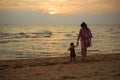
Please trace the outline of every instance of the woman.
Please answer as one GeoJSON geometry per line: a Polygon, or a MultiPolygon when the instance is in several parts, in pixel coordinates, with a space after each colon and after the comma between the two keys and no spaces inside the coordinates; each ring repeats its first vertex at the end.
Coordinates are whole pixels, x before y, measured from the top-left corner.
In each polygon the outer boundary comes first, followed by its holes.
{"type": "Polygon", "coordinates": [[[84,22],[82,23],[81,24],[81,29],[80,29],[77,41],[77,44],[79,44],[79,39],[81,39],[81,50],[82,60],[86,60],[85,59],[87,52],[87,48],[91,46],[91,41],[92,35],[90,29],[88,28],[86,23],[84,22]]]}

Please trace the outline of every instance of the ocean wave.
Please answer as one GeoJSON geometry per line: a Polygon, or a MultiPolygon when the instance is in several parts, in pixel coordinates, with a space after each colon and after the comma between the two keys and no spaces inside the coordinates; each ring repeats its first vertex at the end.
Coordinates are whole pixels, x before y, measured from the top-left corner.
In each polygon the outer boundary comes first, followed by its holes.
{"type": "Polygon", "coordinates": [[[8,39],[21,38],[38,38],[51,37],[52,33],[53,32],[47,31],[44,31],[42,32],[29,33],[23,33],[25,32],[17,33],[0,33],[0,38],[3,39],[8,39]]]}
{"type": "MultiPolygon", "coordinates": [[[[67,51],[70,42],[74,42],[75,44],[77,37],[77,35],[79,32],[80,27],[68,26],[59,26],[61,25],[53,26],[49,26],[51,25],[45,26],[40,25],[38,26],[26,25],[20,26],[22,25],[7,25],[9,26],[4,25],[2,26],[0,26],[0,55],[4,56],[5,54],[6,59],[8,59],[7,54],[9,57],[10,59],[14,57],[19,58],[33,58],[45,56],[45,57],[58,56],[69,56],[69,52],[67,51]]],[[[88,54],[94,54],[99,53],[97,54],[106,53],[120,53],[119,45],[120,45],[119,33],[120,33],[119,29],[120,27],[114,27],[114,30],[112,25],[112,27],[105,25],[104,26],[100,25],[94,26],[90,26],[93,36],[92,41],[92,48],[91,46],[88,50],[88,54]]],[[[79,48],[75,48],[77,53],[79,54],[81,50],[80,43],[78,47],[79,48]]]]}

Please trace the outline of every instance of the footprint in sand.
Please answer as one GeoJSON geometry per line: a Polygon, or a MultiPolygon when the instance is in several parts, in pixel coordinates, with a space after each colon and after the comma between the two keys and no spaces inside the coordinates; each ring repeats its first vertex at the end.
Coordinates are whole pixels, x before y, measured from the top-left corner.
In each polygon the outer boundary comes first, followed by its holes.
{"type": "Polygon", "coordinates": [[[14,69],[19,68],[24,68],[25,66],[18,64],[17,64],[12,68],[16,68],[14,69]]]}
{"type": "Polygon", "coordinates": [[[118,73],[114,75],[117,77],[120,77],[120,73],[118,73]]]}
{"type": "Polygon", "coordinates": [[[63,80],[67,80],[76,79],[78,77],[70,76],[66,76],[62,77],[63,80]]]}
{"type": "Polygon", "coordinates": [[[36,74],[31,74],[31,76],[39,76],[43,74],[41,73],[34,73],[36,74]]]}
{"type": "Polygon", "coordinates": [[[0,65],[0,70],[3,70],[9,68],[9,65],[0,65]]]}
{"type": "Polygon", "coordinates": [[[0,76],[0,80],[4,80],[5,76],[1,75],[0,76]]]}
{"type": "Polygon", "coordinates": [[[62,66],[57,69],[59,72],[63,67],[62,66]]]}

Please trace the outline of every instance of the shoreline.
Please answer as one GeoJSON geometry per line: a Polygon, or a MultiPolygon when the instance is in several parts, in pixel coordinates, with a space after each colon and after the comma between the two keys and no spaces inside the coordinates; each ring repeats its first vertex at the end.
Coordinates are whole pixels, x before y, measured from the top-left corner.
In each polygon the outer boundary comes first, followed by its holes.
{"type": "Polygon", "coordinates": [[[119,80],[120,78],[120,54],[96,54],[94,55],[89,55],[87,56],[85,61],[83,62],[81,62],[81,56],[77,56],[75,62],[70,62],[70,60],[69,56],[67,57],[54,57],[44,58],[26,59],[8,60],[0,60],[0,80],[94,80],[119,80]]]}
{"type": "MultiPolygon", "coordinates": [[[[69,53],[66,54],[68,55],[64,55],[60,56],[61,55],[57,56],[42,56],[38,57],[40,56],[34,57],[35,56],[31,57],[28,57],[24,56],[21,54],[16,54],[18,55],[14,57],[12,56],[6,56],[1,54],[0,57],[1,55],[0,60],[0,61],[4,61],[13,60],[21,60],[34,59],[47,58],[54,58],[65,57],[69,57],[69,53]]],[[[87,56],[101,55],[105,55],[103,54],[107,55],[111,54],[115,55],[113,54],[117,55],[115,54],[120,54],[120,53],[103,53],[105,54],[101,53],[88,53],[87,56]]],[[[76,53],[77,57],[81,57],[81,53],[76,53]]]]}

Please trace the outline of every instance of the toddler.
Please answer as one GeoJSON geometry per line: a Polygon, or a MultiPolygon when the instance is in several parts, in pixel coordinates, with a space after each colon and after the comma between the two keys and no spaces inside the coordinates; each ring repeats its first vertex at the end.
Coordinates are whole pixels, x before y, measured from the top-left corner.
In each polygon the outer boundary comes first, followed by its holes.
{"type": "Polygon", "coordinates": [[[75,48],[76,46],[77,48],[78,43],[75,47],[74,44],[72,41],[70,44],[70,48],[69,46],[68,51],[70,51],[70,55],[71,61],[74,60],[75,61],[76,54],[75,53],[75,48]]]}

